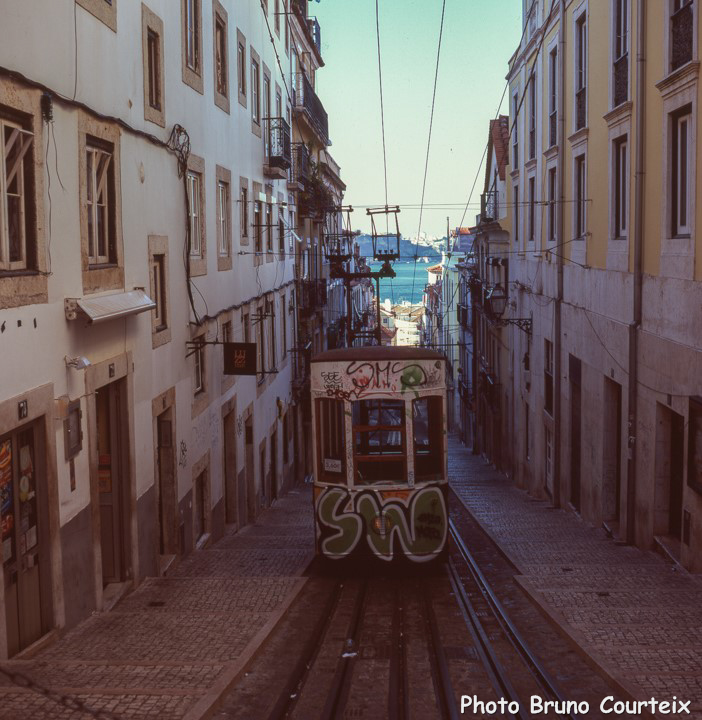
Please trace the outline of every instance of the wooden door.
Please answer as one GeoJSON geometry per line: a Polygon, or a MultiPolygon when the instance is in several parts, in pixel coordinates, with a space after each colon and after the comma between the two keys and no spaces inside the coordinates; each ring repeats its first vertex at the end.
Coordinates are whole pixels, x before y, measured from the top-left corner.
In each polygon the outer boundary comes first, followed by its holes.
{"type": "Polygon", "coordinates": [[[42,605],[40,575],[40,527],[37,494],[38,490],[39,472],[35,432],[32,427],[0,439],[0,515],[1,519],[8,657],[13,655],[35,642],[42,634],[42,605]]]}
{"type": "Polygon", "coordinates": [[[171,408],[157,417],[157,440],[158,484],[159,550],[160,555],[171,555],[176,553],[176,503],[175,480],[175,462],[172,432],[171,408]]]}

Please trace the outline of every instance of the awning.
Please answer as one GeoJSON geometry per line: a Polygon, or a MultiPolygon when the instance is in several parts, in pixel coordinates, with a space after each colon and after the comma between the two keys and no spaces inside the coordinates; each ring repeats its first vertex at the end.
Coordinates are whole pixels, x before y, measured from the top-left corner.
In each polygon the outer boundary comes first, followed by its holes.
{"type": "Polygon", "coordinates": [[[90,323],[98,323],[143,312],[155,308],[157,304],[142,290],[134,290],[126,292],[103,296],[72,299],[65,299],[66,318],[72,320],[77,319],[77,310],[81,311],[88,319],[90,323]]]}

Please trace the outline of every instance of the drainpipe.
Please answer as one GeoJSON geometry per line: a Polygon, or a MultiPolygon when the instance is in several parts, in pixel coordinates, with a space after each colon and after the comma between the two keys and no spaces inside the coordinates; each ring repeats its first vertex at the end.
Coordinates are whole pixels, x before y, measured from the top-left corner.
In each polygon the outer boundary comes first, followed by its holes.
{"type": "Polygon", "coordinates": [[[629,329],[629,371],[628,394],[629,416],[626,507],[627,511],[626,534],[627,543],[635,545],[636,469],[637,397],[638,375],[638,332],[641,326],[642,316],[643,237],[643,216],[645,171],[644,160],[645,64],[646,0],[638,0],[637,13],[636,101],[635,106],[637,135],[635,165],[634,254],[633,283],[633,317],[629,329]]]}
{"type": "MultiPolygon", "coordinates": [[[[564,259],[562,249],[556,253],[557,269],[557,291],[554,307],[554,397],[553,478],[553,505],[558,508],[561,504],[561,460],[562,426],[563,422],[562,413],[562,315],[564,259]]],[[[560,0],[559,15],[559,42],[558,51],[560,84],[558,116],[558,147],[557,170],[559,202],[557,208],[558,238],[560,243],[564,243],[565,231],[564,215],[565,189],[564,177],[565,159],[566,61],[566,0],[560,0]]]]}

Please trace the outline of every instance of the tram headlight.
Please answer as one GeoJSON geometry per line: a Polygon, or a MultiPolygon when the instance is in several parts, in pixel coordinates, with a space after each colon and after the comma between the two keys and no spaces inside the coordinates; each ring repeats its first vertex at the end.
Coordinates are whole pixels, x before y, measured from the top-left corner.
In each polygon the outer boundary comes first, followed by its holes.
{"type": "Polygon", "coordinates": [[[384,536],[389,533],[393,525],[391,519],[384,514],[382,514],[375,517],[373,521],[373,528],[376,533],[382,536],[384,536]]]}

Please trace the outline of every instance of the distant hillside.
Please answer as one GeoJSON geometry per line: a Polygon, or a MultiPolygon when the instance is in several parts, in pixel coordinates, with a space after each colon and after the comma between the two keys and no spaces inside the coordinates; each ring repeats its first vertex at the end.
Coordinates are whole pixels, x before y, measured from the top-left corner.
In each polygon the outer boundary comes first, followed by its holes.
{"type": "MultiPolygon", "coordinates": [[[[439,261],[441,258],[440,250],[436,246],[441,247],[439,239],[435,244],[430,245],[426,244],[418,244],[408,239],[401,238],[400,243],[400,260],[412,260],[416,257],[420,258],[425,257],[432,261],[439,261]]],[[[360,255],[368,258],[372,258],[373,252],[372,239],[370,235],[362,234],[355,238],[360,247],[360,255]]],[[[387,248],[387,245],[381,240],[381,247],[387,248]]]]}

